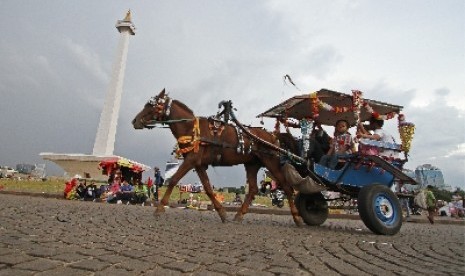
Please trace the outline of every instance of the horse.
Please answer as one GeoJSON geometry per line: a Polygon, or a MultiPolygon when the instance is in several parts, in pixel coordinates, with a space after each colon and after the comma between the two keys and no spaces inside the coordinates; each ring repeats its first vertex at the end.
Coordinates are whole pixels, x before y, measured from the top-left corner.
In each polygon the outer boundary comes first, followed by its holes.
{"type": "MultiPolygon", "coordinates": [[[[226,120],[222,121],[214,120],[204,117],[196,117],[193,111],[183,103],[169,97],[164,88],[159,94],[151,98],[133,120],[132,125],[136,129],[152,128],[155,123],[167,124],[178,143],[178,153],[183,156],[183,161],[177,171],[168,182],[166,192],[157,207],[155,213],[160,214],[164,212],[173,189],[186,173],[194,169],[200,179],[206,193],[220,217],[222,222],[226,222],[226,213],[222,205],[215,197],[207,172],[208,166],[230,166],[243,164],[246,171],[246,178],[249,185],[249,192],[245,197],[244,201],[234,217],[234,221],[241,222],[258,191],[257,180],[257,175],[260,168],[265,167],[274,177],[287,196],[291,214],[296,225],[301,226],[303,222],[294,203],[292,186],[286,183],[285,177],[281,169],[279,154],[263,145],[255,142],[249,135],[245,134],[226,120]]],[[[278,145],[278,140],[276,136],[262,128],[248,127],[247,132],[271,144],[278,145]]]]}

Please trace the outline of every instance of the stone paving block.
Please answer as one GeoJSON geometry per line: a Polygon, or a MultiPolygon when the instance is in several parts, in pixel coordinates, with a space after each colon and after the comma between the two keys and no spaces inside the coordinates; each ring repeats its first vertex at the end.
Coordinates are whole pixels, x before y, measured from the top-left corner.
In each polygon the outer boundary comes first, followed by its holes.
{"type": "Polygon", "coordinates": [[[146,261],[155,263],[161,265],[175,261],[175,259],[160,255],[156,255],[152,256],[148,256],[141,258],[141,259],[146,261]]]}
{"type": "Polygon", "coordinates": [[[163,265],[164,268],[172,270],[176,270],[185,273],[189,273],[194,272],[194,271],[199,269],[201,265],[197,264],[183,261],[178,261],[169,263],[163,265]]]}
{"type": "Polygon", "coordinates": [[[121,252],[121,255],[132,258],[139,258],[144,257],[150,255],[148,252],[140,250],[139,250],[128,249],[121,252]]]}
{"type": "MultiPolygon", "coordinates": [[[[146,272],[145,274],[144,272],[144,276],[172,276],[187,275],[181,272],[182,271],[166,269],[162,267],[157,267],[157,268],[146,272]]],[[[217,275],[201,274],[192,274],[192,275],[211,276],[215,276],[217,275]]],[[[224,274],[220,274],[222,275],[224,276],[224,274]]],[[[191,274],[186,274],[189,275],[191,274]]]]}
{"type": "Polygon", "coordinates": [[[51,259],[55,260],[64,261],[62,262],[68,263],[80,261],[84,259],[88,259],[91,257],[75,253],[63,253],[65,254],[61,254],[51,257],[51,259]]]}
{"type": "Polygon", "coordinates": [[[101,261],[97,259],[94,259],[90,260],[84,260],[74,263],[70,264],[69,266],[74,268],[87,270],[90,271],[100,271],[110,266],[110,264],[106,262],[101,261]]]}
{"type": "MultiPolygon", "coordinates": [[[[192,273],[187,274],[193,276],[223,276],[227,274],[223,273],[222,273],[214,271],[207,270],[208,268],[208,266],[207,266],[199,269],[192,273]]],[[[250,274],[248,275],[252,275],[256,276],[254,274],[250,274]]],[[[184,274],[182,275],[187,275],[185,274],[184,274]]]]}
{"type": "Polygon", "coordinates": [[[31,256],[38,257],[42,257],[44,258],[53,256],[58,254],[62,252],[62,250],[55,248],[50,248],[42,246],[40,246],[36,248],[32,248],[29,250],[25,250],[25,254],[26,253],[31,256]]]}
{"type": "Polygon", "coordinates": [[[33,260],[28,262],[24,262],[19,264],[14,265],[12,268],[17,269],[29,270],[38,271],[45,271],[53,269],[63,265],[63,263],[61,262],[51,260],[42,258],[37,258],[33,260]]]}
{"type": "Polygon", "coordinates": [[[120,268],[122,268],[129,271],[144,271],[149,270],[153,268],[157,265],[156,263],[148,262],[144,260],[134,259],[129,259],[115,265],[115,267],[120,268]]]}
{"type": "Polygon", "coordinates": [[[3,255],[14,254],[18,252],[14,249],[12,249],[4,247],[0,247],[0,256],[3,255]]]}
{"type": "Polygon", "coordinates": [[[78,269],[70,267],[60,267],[55,269],[49,270],[35,274],[35,276],[89,276],[93,275],[93,272],[78,269]]]}
{"type": "Polygon", "coordinates": [[[21,254],[10,254],[8,255],[1,255],[0,258],[0,264],[14,265],[25,262],[30,261],[35,259],[36,258],[27,255],[21,254]]]}
{"type": "Polygon", "coordinates": [[[0,270],[0,276],[24,276],[35,275],[33,274],[37,272],[31,271],[29,271],[17,269],[3,269],[5,270],[0,270]]]}
{"type": "Polygon", "coordinates": [[[293,268],[274,266],[272,266],[266,270],[273,275],[292,275],[305,274],[309,274],[309,272],[308,271],[304,271],[298,268],[293,268]]]}
{"type": "Polygon", "coordinates": [[[96,248],[80,248],[77,252],[84,255],[93,256],[95,257],[110,254],[112,254],[112,252],[102,248],[94,249],[96,248]]]}
{"type": "Polygon", "coordinates": [[[98,272],[97,272],[93,275],[98,276],[105,276],[109,275],[114,276],[130,276],[135,275],[133,276],[139,275],[142,273],[139,271],[128,271],[124,269],[120,268],[112,267],[110,267],[98,272]]]}
{"type": "Polygon", "coordinates": [[[287,275],[285,274],[275,274],[271,272],[267,271],[259,271],[246,268],[242,269],[240,269],[237,273],[237,275],[244,276],[251,276],[249,275],[258,276],[264,276],[281,275],[287,275]]]}
{"type": "Polygon", "coordinates": [[[252,269],[257,270],[264,270],[269,267],[269,264],[264,261],[267,261],[262,259],[261,261],[252,260],[248,260],[240,262],[236,264],[238,266],[252,269]]]}
{"type": "Polygon", "coordinates": [[[214,271],[231,275],[237,274],[237,272],[244,268],[240,268],[234,265],[231,265],[223,263],[215,263],[208,267],[208,270],[213,271],[214,271]]]}
{"type": "Polygon", "coordinates": [[[124,256],[111,254],[112,255],[103,255],[95,257],[95,259],[98,259],[104,262],[109,262],[107,263],[114,264],[119,263],[130,260],[130,258],[124,256]]]}
{"type": "Polygon", "coordinates": [[[204,265],[208,265],[212,264],[216,262],[215,257],[214,255],[206,253],[201,253],[194,253],[189,256],[188,261],[194,263],[196,263],[204,265]]]}

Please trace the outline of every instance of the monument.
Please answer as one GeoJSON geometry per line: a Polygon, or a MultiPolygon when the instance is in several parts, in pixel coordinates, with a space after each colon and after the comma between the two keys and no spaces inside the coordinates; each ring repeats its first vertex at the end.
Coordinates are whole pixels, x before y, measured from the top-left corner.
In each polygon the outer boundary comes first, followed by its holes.
{"type": "Polygon", "coordinates": [[[131,35],[135,35],[135,27],[131,19],[131,11],[129,10],[123,20],[118,20],[115,26],[120,33],[120,37],[115,60],[113,65],[111,78],[100,119],[93,149],[92,155],[82,154],[64,154],[45,152],[40,154],[44,160],[52,161],[62,168],[69,175],[78,175],[100,180],[106,180],[107,176],[102,174],[99,168],[99,163],[105,160],[112,159],[112,160],[119,159],[123,160],[125,164],[133,164],[143,168],[143,170],[150,170],[149,166],[118,156],[114,155],[114,147],[119,113],[121,102],[121,98],[128,50],[129,38],[131,35]]]}

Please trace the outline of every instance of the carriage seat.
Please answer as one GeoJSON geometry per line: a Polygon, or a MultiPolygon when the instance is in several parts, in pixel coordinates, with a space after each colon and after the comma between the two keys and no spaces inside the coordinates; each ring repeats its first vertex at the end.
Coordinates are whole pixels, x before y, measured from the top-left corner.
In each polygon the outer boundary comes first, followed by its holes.
{"type": "Polygon", "coordinates": [[[363,155],[375,155],[392,158],[398,158],[398,155],[401,151],[401,145],[393,142],[386,142],[374,140],[366,139],[361,139],[359,142],[359,153],[363,155]]]}

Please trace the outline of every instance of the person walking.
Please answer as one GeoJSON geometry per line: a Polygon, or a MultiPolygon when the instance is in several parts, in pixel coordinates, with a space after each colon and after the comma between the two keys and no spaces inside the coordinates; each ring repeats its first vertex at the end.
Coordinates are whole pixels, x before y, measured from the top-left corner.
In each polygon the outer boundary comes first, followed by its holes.
{"type": "Polygon", "coordinates": [[[152,192],[153,194],[153,188],[152,190],[153,185],[153,181],[150,176],[149,178],[148,176],[147,183],[148,196],[149,200],[151,197],[152,192]]]}
{"type": "Polygon", "coordinates": [[[161,187],[162,186],[164,182],[164,178],[161,175],[160,169],[158,167],[154,167],[154,186],[153,184],[154,192],[154,200],[157,201],[159,200],[159,193],[158,195],[159,187],[161,187]]]}
{"type": "MultiPolygon", "coordinates": [[[[409,197],[400,197],[400,201],[402,208],[405,208],[406,212],[406,217],[409,218],[410,218],[411,210],[410,206],[409,197]]],[[[400,193],[404,195],[408,195],[408,190],[402,185],[400,189],[400,193]]]]}
{"type": "Polygon", "coordinates": [[[436,199],[432,191],[433,187],[432,185],[428,185],[426,191],[425,190],[426,196],[426,200],[428,215],[428,219],[431,224],[434,224],[434,217],[436,210],[436,199]]]}

